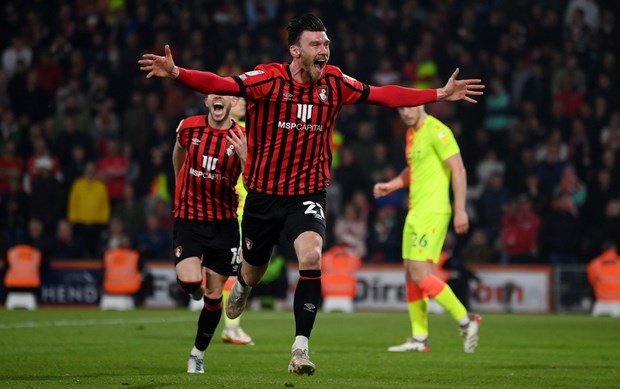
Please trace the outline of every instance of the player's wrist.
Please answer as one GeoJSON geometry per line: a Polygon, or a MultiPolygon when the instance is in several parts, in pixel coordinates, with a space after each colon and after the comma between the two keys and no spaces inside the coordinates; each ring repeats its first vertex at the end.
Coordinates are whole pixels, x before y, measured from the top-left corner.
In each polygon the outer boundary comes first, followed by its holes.
{"type": "Polygon", "coordinates": [[[180,72],[180,71],[179,67],[175,65],[172,70],[170,74],[170,77],[171,79],[175,79],[179,76],[180,72]]]}
{"type": "Polygon", "coordinates": [[[447,94],[445,88],[438,88],[436,89],[437,97],[437,101],[441,101],[445,99],[447,96],[447,94]]]}

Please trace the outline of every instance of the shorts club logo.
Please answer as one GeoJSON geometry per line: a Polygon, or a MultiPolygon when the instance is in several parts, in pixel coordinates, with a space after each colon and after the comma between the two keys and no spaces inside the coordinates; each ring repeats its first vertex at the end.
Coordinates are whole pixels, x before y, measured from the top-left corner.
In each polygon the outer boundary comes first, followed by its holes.
{"type": "Polygon", "coordinates": [[[174,251],[175,256],[179,259],[182,253],[182,246],[177,246],[174,251]]]}

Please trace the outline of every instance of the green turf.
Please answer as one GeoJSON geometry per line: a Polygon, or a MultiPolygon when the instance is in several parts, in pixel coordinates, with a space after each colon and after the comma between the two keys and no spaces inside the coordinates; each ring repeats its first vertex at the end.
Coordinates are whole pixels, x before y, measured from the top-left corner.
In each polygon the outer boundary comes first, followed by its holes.
{"type": "Polygon", "coordinates": [[[620,388],[620,319],[564,315],[484,315],[479,348],[475,354],[463,354],[455,323],[446,315],[431,315],[431,353],[387,353],[386,347],[403,341],[408,334],[407,315],[402,313],[319,314],[311,342],[311,357],[318,367],[313,377],[293,377],[286,372],[293,338],[293,318],[291,312],[248,312],[243,319],[243,327],[256,340],[256,346],[234,346],[221,343],[218,333],[207,352],[204,375],[190,375],[184,372],[187,356],[193,344],[196,313],[182,310],[141,310],[130,312],[102,312],[95,310],[41,309],[36,312],[0,310],[0,388],[156,388],[412,388],[620,388]]]}

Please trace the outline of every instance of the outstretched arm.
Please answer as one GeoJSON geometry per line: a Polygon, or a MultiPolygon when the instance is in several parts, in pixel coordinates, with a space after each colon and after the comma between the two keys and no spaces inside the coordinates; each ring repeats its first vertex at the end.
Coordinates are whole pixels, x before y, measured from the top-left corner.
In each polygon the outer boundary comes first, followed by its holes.
{"type": "Polygon", "coordinates": [[[193,70],[188,70],[175,66],[169,45],[165,45],[165,56],[160,56],[153,54],[143,54],[142,59],[138,61],[140,66],[140,70],[148,72],[146,77],[150,78],[154,76],[162,78],[170,78],[194,90],[207,94],[213,93],[221,95],[233,95],[238,96],[240,92],[239,86],[231,77],[221,77],[213,73],[193,70]]]}
{"type": "Polygon", "coordinates": [[[406,88],[394,85],[390,85],[381,87],[374,86],[370,86],[370,92],[368,98],[368,103],[380,105],[394,108],[398,107],[422,105],[438,101],[453,101],[464,100],[471,103],[478,102],[470,96],[479,96],[483,94],[484,86],[479,79],[456,80],[460,70],[457,68],[443,88],[433,89],[422,89],[406,88]]]}

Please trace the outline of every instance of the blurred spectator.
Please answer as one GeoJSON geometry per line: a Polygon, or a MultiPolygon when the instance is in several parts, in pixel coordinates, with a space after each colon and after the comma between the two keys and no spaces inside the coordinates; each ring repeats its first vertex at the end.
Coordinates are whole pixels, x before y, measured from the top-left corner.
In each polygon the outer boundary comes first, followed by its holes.
{"type": "Polygon", "coordinates": [[[87,156],[93,156],[94,154],[93,140],[85,129],[77,127],[76,117],[72,115],[64,115],[64,123],[57,134],[54,149],[58,156],[63,170],[72,168],[74,163],[76,162],[72,153],[76,147],[80,147],[87,156]]]}
{"type": "Polygon", "coordinates": [[[539,235],[539,251],[542,258],[547,258],[550,264],[555,265],[577,264],[581,247],[581,228],[576,209],[570,194],[561,192],[555,196],[552,202],[550,210],[544,216],[539,235]]]}
{"type": "Polygon", "coordinates": [[[401,252],[402,246],[402,224],[398,216],[397,209],[393,206],[388,205],[378,207],[375,212],[374,218],[370,219],[368,237],[368,261],[379,263],[388,263],[386,262],[398,263],[402,263],[402,256],[401,252]]]}
{"type": "Polygon", "coordinates": [[[504,205],[509,201],[510,195],[509,191],[504,185],[504,176],[500,173],[496,172],[491,175],[477,203],[478,216],[486,232],[488,241],[493,245],[499,236],[499,232],[504,205]]]}
{"type": "Polygon", "coordinates": [[[46,231],[54,232],[57,224],[64,210],[65,202],[64,203],[65,195],[61,182],[56,179],[52,174],[53,163],[50,158],[45,156],[35,159],[35,167],[37,170],[37,177],[32,186],[32,191],[30,195],[29,212],[30,218],[35,218],[40,220],[43,224],[46,231]]]}
{"type": "Polygon", "coordinates": [[[346,146],[341,149],[341,165],[334,171],[335,179],[341,184],[342,192],[342,197],[343,203],[348,201],[352,198],[353,192],[364,187],[361,173],[361,169],[352,150],[346,146]]]}
{"type": "Polygon", "coordinates": [[[40,250],[42,255],[42,262],[41,269],[43,270],[47,265],[53,250],[53,241],[49,238],[49,234],[47,234],[43,223],[37,219],[33,218],[29,220],[27,231],[22,243],[32,246],[40,250]]]}
{"type": "Polygon", "coordinates": [[[484,264],[498,264],[499,262],[500,253],[491,246],[488,242],[487,236],[484,230],[479,228],[473,230],[467,243],[461,248],[460,253],[461,260],[467,264],[475,264],[479,263],[484,264]]]}
{"type": "Polygon", "coordinates": [[[23,37],[19,34],[15,34],[11,40],[11,45],[3,50],[2,55],[2,67],[4,72],[10,77],[14,74],[20,62],[22,63],[25,68],[30,68],[32,61],[32,50],[26,43],[23,37]]]}
{"type": "Polygon", "coordinates": [[[0,106],[0,150],[4,149],[6,143],[10,141],[14,142],[16,145],[20,143],[20,141],[23,136],[21,132],[18,124],[16,120],[13,111],[9,109],[5,109],[3,110],[0,106]]]}
{"type": "Polygon", "coordinates": [[[13,140],[9,140],[4,145],[4,149],[0,151],[0,198],[9,191],[9,181],[12,179],[20,180],[24,169],[24,161],[17,153],[17,144],[13,140]]]}
{"type": "Polygon", "coordinates": [[[342,215],[336,219],[334,230],[334,235],[336,244],[345,244],[357,255],[362,258],[366,256],[367,252],[366,240],[367,236],[367,222],[360,216],[361,211],[352,203],[345,203],[342,215]]]}
{"type": "Polygon", "coordinates": [[[558,184],[554,189],[553,194],[556,195],[560,193],[564,193],[569,194],[573,203],[574,207],[579,208],[585,203],[587,192],[586,185],[577,176],[575,170],[572,165],[566,165],[563,171],[558,184]]]}
{"type": "Polygon", "coordinates": [[[50,174],[58,180],[62,180],[62,172],[60,168],[60,164],[57,157],[49,151],[46,142],[42,139],[34,140],[34,153],[27,161],[23,184],[25,192],[30,194],[39,175],[40,170],[36,163],[44,160],[47,165],[47,163],[51,164],[50,170],[50,174]]]}
{"type": "Polygon", "coordinates": [[[602,239],[614,243],[618,247],[620,247],[620,199],[612,199],[607,203],[605,215],[606,217],[603,223],[602,232],[602,239]]]}
{"type": "Polygon", "coordinates": [[[63,181],[65,188],[67,194],[76,179],[83,175],[86,165],[89,161],[87,158],[87,153],[84,148],[84,147],[78,144],[76,145],[70,150],[69,161],[63,169],[63,181]]]}
{"type": "Polygon", "coordinates": [[[28,196],[22,191],[19,178],[9,178],[7,191],[0,196],[0,230],[2,234],[0,237],[0,252],[6,252],[7,249],[19,243],[22,239],[26,231],[26,223],[28,219],[28,196]]]}
{"type": "Polygon", "coordinates": [[[122,120],[122,127],[125,141],[129,143],[138,156],[143,156],[146,152],[147,140],[148,136],[147,129],[147,113],[144,104],[144,95],[139,91],[133,91],[131,95],[131,100],[129,108],[125,110],[122,120]]]}
{"type": "Polygon", "coordinates": [[[113,205],[112,216],[122,222],[123,229],[133,241],[139,231],[144,227],[145,217],[144,206],[140,200],[136,198],[135,189],[131,184],[126,184],[123,191],[123,199],[115,204],[113,205]]]}
{"type": "Polygon", "coordinates": [[[118,117],[114,111],[114,101],[111,99],[107,99],[99,105],[98,112],[94,118],[91,128],[91,134],[95,141],[96,149],[99,154],[103,153],[106,149],[108,140],[113,139],[118,137],[120,132],[120,122],[118,117]]]}
{"type": "Polygon", "coordinates": [[[550,135],[544,147],[539,150],[538,156],[539,164],[538,162],[537,173],[542,187],[546,190],[552,191],[559,182],[568,156],[566,145],[562,143],[561,134],[556,131],[550,135]]]}
{"type": "Polygon", "coordinates": [[[86,164],[83,176],[75,180],[70,190],[68,205],[67,218],[69,222],[73,224],[76,238],[84,243],[84,258],[92,258],[97,255],[100,238],[101,234],[110,218],[110,204],[105,184],[100,179],[96,177],[96,168],[94,162],[90,162],[86,164]]]}
{"type": "Polygon", "coordinates": [[[83,249],[79,241],[73,236],[73,226],[65,219],[60,219],[56,229],[56,238],[52,244],[52,250],[51,259],[81,259],[83,255],[83,249]]]}
{"type": "Polygon", "coordinates": [[[102,242],[100,245],[101,251],[100,255],[103,256],[103,253],[106,251],[118,248],[125,247],[123,244],[129,240],[129,238],[124,230],[122,221],[116,217],[112,217],[109,222],[106,230],[102,234],[102,242]]]}
{"type": "Polygon", "coordinates": [[[149,215],[146,219],[146,225],[137,235],[135,245],[136,249],[140,252],[141,257],[145,259],[167,259],[171,257],[172,253],[172,247],[171,234],[167,231],[163,230],[160,225],[159,220],[156,215],[149,215]]]}
{"type": "Polygon", "coordinates": [[[532,210],[532,206],[529,198],[525,195],[521,195],[509,203],[505,206],[505,212],[501,224],[501,237],[503,260],[504,263],[515,264],[528,264],[537,262],[536,256],[538,236],[541,222],[539,217],[532,210]]]}
{"type": "Polygon", "coordinates": [[[105,182],[107,189],[109,198],[113,204],[123,198],[124,191],[127,180],[129,162],[121,152],[119,142],[114,138],[106,140],[105,152],[97,162],[97,172],[100,178],[105,182]]]}

